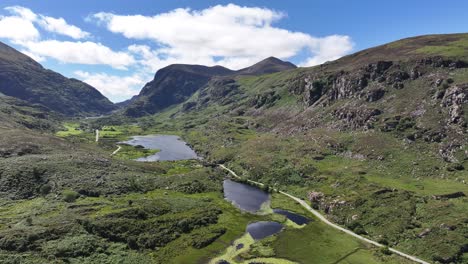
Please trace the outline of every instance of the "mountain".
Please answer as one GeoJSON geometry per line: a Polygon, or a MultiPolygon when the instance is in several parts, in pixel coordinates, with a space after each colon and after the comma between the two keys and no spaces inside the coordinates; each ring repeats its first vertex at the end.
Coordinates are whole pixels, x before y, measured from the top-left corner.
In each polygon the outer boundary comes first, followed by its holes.
{"type": "Polygon", "coordinates": [[[219,66],[210,67],[198,65],[187,65],[181,64],[171,65],[160,70],[156,74],[153,80],[145,85],[138,96],[132,99],[125,111],[126,115],[135,117],[155,113],[173,105],[183,102],[208,83],[213,77],[227,76],[231,77],[241,75],[258,75],[277,72],[297,68],[293,64],[270,57],[250,67],[235,71],[219,66]]]}
{"type": "MultiPolygon", "coordinates": [[[[224,164],[246,178],[290,191],[306,199],[311,194],[321,194],[319,201],[311,199],[312,205],[323,212],[331,221],[372,239],[435,263],[466,263],[467,255],[466,237],[468,233],[467,218],[468,172],[468,34],[420,36],[401,40],[358,52],[334,61],[313,67],[293,69],[265,75],[246,76],[238,73],[219,75],[204,79],[189,93],[172,102],[169,108],[153,108],[155,114],[144,122],[152,122],[154,131],[178,131],[207,163],[224,164]]],[[[296,254],[280,251],[291,260],[298,261],[296,254]]],[[[306,251],[311,248],[298,245],[293,249],[306,251]]],[[[178,91],[180,87],[173,86],[166,92],[178,91]]]]}
{"type": "Polygon", "coordinates": [[[257,63],[251,66],[237,71],[236,74],[239,75],[258,75],[267,74],[284,71],[294,69],[298,67],[289,62],[286,62],[274,57],[270,57],[257,63]]]}
{"type": "Polygon", "coordinates": [[[91,115],[107,113],[115,109],[114,104],[93,87],[76,79],[69,79],[53,71],[44,68],[38,63],[29,57],[21,53],[5,44],[0,42],[0,92],[6,95],[18,98],[27,102],[40,104],[50,109],[69,116],[80,115],[91,115]]]}

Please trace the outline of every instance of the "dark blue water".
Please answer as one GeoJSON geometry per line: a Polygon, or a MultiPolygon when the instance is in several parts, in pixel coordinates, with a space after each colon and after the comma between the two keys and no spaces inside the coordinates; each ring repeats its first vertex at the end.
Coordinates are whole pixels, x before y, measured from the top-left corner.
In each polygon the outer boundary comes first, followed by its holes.
{"type": "Polygon", "coordinates": [[[303,216],[286,210],[280,209],[273,209],[274,213],[280,214],[285,216],[290,220],[299,225],[301,225],[309,223],[312,220],[303,216]]]}
{"type": "Polygon", "coordinates": [[[241,209],[249,212],[254,213],[258,211],[263,203],[267,202],[270,198],[269,194],[258,188],[247,184],[240,183],[230,180],[224,180],[223,184],[224,192],[224,196],[227,200],[232,202],[236,206],[241,209]]]}
{"type": "Polygon", "coordinates": [[[253,239],[258,240],[262,239],[280,232],[282,230],[283,226],[279,223],[275,222],[262,221],[260,222],[256,222],[248,225],[247,228],[247,232],[251,235],[253,239]]]}
{"type": "Polygon", "coordinates": [[[134,146],[140,145],[148,149],[156,149],[161,151],[153,155],[146,157],[137,159],[137,161],[169,161],[180,160],[197,159],[198,157],[196,153],[183,141],[177,136],[173,135],[150,135],[146,136],[134,136],[130,141],[121,142],[127,144],[134,146]]]}

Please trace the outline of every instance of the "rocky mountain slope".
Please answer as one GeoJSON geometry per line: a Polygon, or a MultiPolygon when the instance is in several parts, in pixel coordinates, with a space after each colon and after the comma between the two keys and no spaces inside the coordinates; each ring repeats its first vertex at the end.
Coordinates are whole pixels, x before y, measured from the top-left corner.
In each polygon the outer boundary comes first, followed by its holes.
{"type": "MultiPolygon", "coordinates": [[[[153,80],[145,85],[138,96],[133,98],[125,110],[126,115],[136,117],[155,113],[173,105],[184,102],[196,92],[203,87],[212,79],[216,77],[229,76],[229,77],[245,75],[259,75],[287,70],[296,68],[296,66],[288,62],[284,62],[276,58],[270,57],[250,67],[235,71],[219,66],[209,67],[198,65],[185,65],[183,64],[171,65],[160,70],[156,74],[153,80]]],[[[124,105],[129,103],[127,101],[124,105]]]]}
{"type": "Polygon", "coordinates": [[[59,114],[52,112],[47,108],[41,105],[34,104],[32,105],[29,103],[16,98],[7,96],[0,94],[0,129],[13,129],[22,128],[33,129],[43,131],[52,131],[57,129],[60,118],[59,114]]]}
{"type": "MultiPolygon", "coordinates": [[[[258,129],[285,134],[296,134],[315,128],[328,128],[340,131],[365,131],[374,130],[399,133],[406,141],[423,140],[430,143],[437,143],[441,145],[440,153],[447,161],[463,161],[463,152],[456,159],[454,152],[460,152],[460,148],[466,141],[468,106],[468,34],[456,34],[455,35],[429,36],[411,38],[363,51],[323,65],[255,77],[248,77],[224,72],[215,76],[208,74],[199,84],[195,81],[200,73],[194,67],[189,75],[185,75],[184,83],[194,84],[184,97],[167,89],[163,91],[179,99],[174,101],[164,100],[163,104],[154,101],[154,107],[148,112],[157,112],[177,102],[181,103],[178,111],[182,113],[191,111],[200,112],[217,105],[223,107],[225,112],[231,115],[256,116],[258,129]]],[[[148,84],[142,92],[143,95],[155,90],[148,84]]],[[[160,80],[165,71],[161,71],[156,79],[160,80]]],[[[248,72],[248,68],[239,72],[248,72]]]]}
{"type": "Polygon", "coordinates": [[[98,91],[93,87],[85,83],[75,79],[70,79],[50,70],[46,69],[29,57],[0,42],[0,92],[6,95],[18,98],[33,104],[40,104],[50,109],[63,114],[71,116],[80,114],[87,115],[100,114],[107,113],[115,109],[114,105],[98,91]]]}

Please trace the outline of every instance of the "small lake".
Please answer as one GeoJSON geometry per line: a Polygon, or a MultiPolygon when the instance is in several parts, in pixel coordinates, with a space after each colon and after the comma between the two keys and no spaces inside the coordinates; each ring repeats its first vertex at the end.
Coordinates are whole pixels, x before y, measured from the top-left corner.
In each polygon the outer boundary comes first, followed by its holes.
{"type": "Polygon", "coordinates": [[[154,161],[169,161],[182,160],[197,159],[199,158],[195,152],[182,140],[178,136],[172,135],[148,135],[146,136],[134,136],[129,140],[121,143],[128,144],[134,146],[140,145],[147,149],[160,150],[158,153],[145,157],[137,159],[137,161],[149,162],[154,161]]]}
{"type": "Polygon", "coordinates": [[[267,221],[262,221],[258,222],[252,223],[247,226],[247,232],[251,235],[253,239],[258,240],[262,239],[280,232],[281,231],[283,227],[280,223],[267,221]]]}
{"type": "Polygon", "coordinates": [[[310,219],[303,216],[286,210],[280,209],[273,209],[274,213],[280,214],[285,216],[290,220],[299,225],[301,225],[309,223],[311,221],[310,219]]]}
{"type": "Polygon", "coordinates": [[[223,183],[224,192],[224,196],[227,200],[231,202],[236,206],[241,209],[253,213],[259,211],[263,203],[269,201],[270,195],[262,190],[256,187],[226,179],[223,183]]]}

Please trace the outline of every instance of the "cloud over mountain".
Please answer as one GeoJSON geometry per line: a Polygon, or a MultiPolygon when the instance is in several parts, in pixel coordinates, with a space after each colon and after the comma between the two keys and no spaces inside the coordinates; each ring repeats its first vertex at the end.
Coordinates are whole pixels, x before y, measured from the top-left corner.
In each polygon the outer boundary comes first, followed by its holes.
{"type": "Polygon", "coordinates": [[[157,45],[157,55],[170,61],[175,60],[185,63],[195,63],[209,65],[218,64],[235,69],[245,67],[272,55],[284,59],[293,57],[304,51],[312,55],[302,64],[307,65],[317,64],[340,57],[351,51],[353,44],[348,36],[336,35],[318,38],[305,33],[290,31],[273,25],[285,17],[283,13],[264,8],[252,7],[243,7],[232,4],[224,6],[219,5],[202,10],[178,9],[172,11],[151,16],[135,15],[121,15],[103,12],[94,14],[93,17],[106,26],[109,31],[120,34],[127,38],[137,40],[153,40],[157,45]]]}

